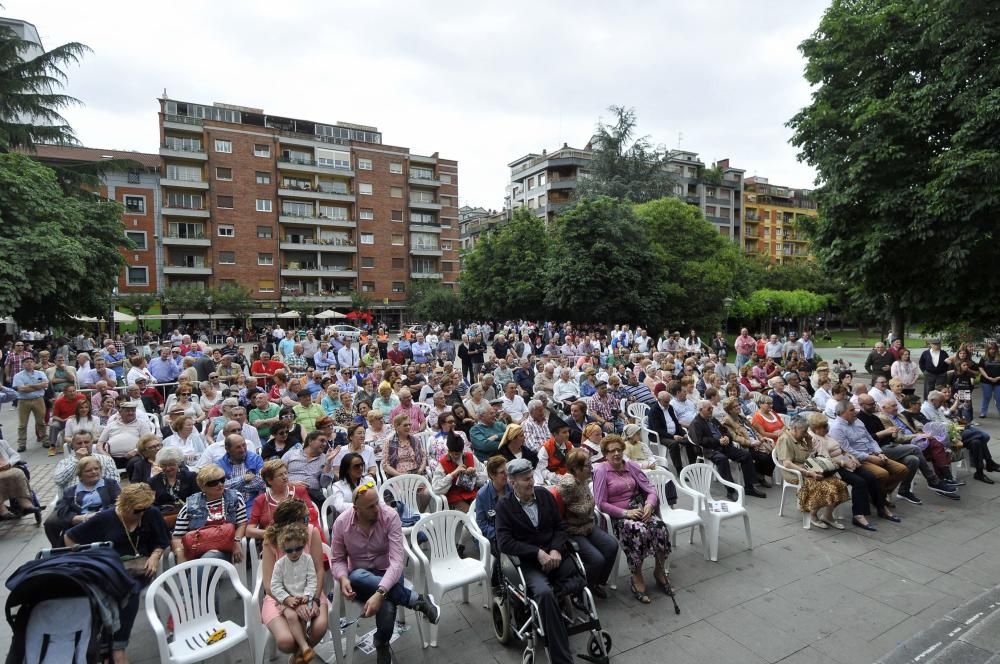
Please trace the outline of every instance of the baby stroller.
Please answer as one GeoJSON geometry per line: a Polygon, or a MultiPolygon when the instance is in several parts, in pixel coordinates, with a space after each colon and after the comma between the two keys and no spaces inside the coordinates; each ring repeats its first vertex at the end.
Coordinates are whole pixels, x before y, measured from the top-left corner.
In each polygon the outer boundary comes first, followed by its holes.
{"type": "MultiPolygon", "coordinates": [[[[528,594],[528,587],[522,572],[519,557],[501,553],[496,564],[500,571],[494,570],[494,594],[492,612],[495,636],[501,644],[507,644],[515,637],[525,644],[521,664],[534,664],[536,647],[547,647],[538,605],[528,594]]],[[[592,594],[585,584],[586,572],[578,553],[578,546],[572,540],[568,543],[572,549],[571,555],[578,572],[562,588],[555,588],[556,595],[563,607],[562,615],[566,623],[569,636],[586,632],[590,634],[587,645],[587,653],[578,655],[583,659],[598,664],[608,664],[612,640],[608,632],[602,630],[592,594]]]]}
{"type": "Polygon", "coordinates": [[[110,656],[112,639],[120,605],[125,603],[136,588],[136,582],[128,575],[116,551],[107,542],[57,549],[43,549],[34,560],[24,564],[8,579],[6,585],[10,593],[6,603],[6,618],[13,631],[13,640],[5,664],[94,664],[104,661],[110,656]]]}

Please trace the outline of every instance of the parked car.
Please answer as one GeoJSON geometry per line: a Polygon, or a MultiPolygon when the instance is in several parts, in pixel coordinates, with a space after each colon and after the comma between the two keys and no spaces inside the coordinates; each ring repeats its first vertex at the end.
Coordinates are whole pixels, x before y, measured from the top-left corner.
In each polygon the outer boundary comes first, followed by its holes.
{"type": "Polygon", "coordinates": [[[362,330],[352,325],[340,324],[332,325],[333,333],[356,342],[361,337],[362,330]]]}

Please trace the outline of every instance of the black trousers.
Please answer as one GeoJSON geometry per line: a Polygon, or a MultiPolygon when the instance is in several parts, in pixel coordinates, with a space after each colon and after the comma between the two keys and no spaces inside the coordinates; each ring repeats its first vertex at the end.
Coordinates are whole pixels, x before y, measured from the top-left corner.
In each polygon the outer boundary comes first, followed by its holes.
{"type": "Polygon", "coordinates": [[[878,479],[869,471],[860,467],[852,472],[841,467],[838,472],[840,478],[851,487],[852,505],[852,515],[857,516],[868,516],[872,513],[870,507],[873,502],[880,514],[884,509],[884,497],[878,479]]]}
{"type": "Polygon", "coordinates": [[[541,620],[547,639],[550,664],[574,664],[574,657],[569,646],[569,638],[553,586],[561,584],[572,577],[577,571],[574,560],[565,556],[559,567],[551,572],[546,573],[536,566],[522,565],[521,569],[528,587],[529,594],[537,603],[541,620]]]}
{"type": "Polygon", "coordinates": [[[661,442],[666,441],[665,443],[672,463],[678,475],[683,467],[681,460],[681,448],[683,447],[687,453],[688,464],[693,464],[697,462],[697,458],[702,452],[702,448],[692,443],[685,439],[680,441],[661,438],[661,442]]]}
{"type": "Polygon", "coordinates": [[[614,536],[595,526],[589,535],[574,535],[573,537],[579,548],[579,555],[587,573],[588,584],[592,586],[606,584],[614,569],[618,547],[618,543],[614,536]]]}
{"type": "Polygon", "coordinates": [[[757,474],[751,454],[746,450],[734,444],[730,444],[711,450],[706,450],[707,455],[715,465],[723,479],[732,482],[733,478],[729,462],[734,461],[740,465],[743,473],[744,485],[748,489],[753,487],[757,480],[757,474]]]}

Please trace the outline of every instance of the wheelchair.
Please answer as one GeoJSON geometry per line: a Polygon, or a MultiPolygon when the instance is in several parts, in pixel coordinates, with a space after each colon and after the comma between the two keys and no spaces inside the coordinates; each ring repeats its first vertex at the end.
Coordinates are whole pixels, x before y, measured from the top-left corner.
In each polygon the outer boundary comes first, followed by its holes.
{"type": "MultiPolygon", "coordinates": [[[[495,635],[499,643],[506,645],[512,642],[515,637],[525,645],[522,657],[522,664],[534,664],[536,648],[548,648],[537,604],[528,594],[528,589],[518,556],[501,554],[495,558],[492,583],[493,589],[492,616],[495,635]]],[[[577,655],[582,659],[597,664],[608,664],[612,640],[610,634],[602,629],[591,592],[586,585],[586,573],[575,542],[570,541],[571,553],[577,572],[562,588],[558,587],[554,589],[569,636],[586,632],[590,634],[586,653],[577,655]]]]}

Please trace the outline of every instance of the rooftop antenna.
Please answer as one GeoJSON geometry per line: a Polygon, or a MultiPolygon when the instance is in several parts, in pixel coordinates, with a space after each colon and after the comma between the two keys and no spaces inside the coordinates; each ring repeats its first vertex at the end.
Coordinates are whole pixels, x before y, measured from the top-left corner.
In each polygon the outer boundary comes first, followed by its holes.
{"type": "Polygon", "coordinates": [[[678,132],[677,149],[680,150],[681,148],[683,138],[683,134],[682,132],[678,132]]]}

